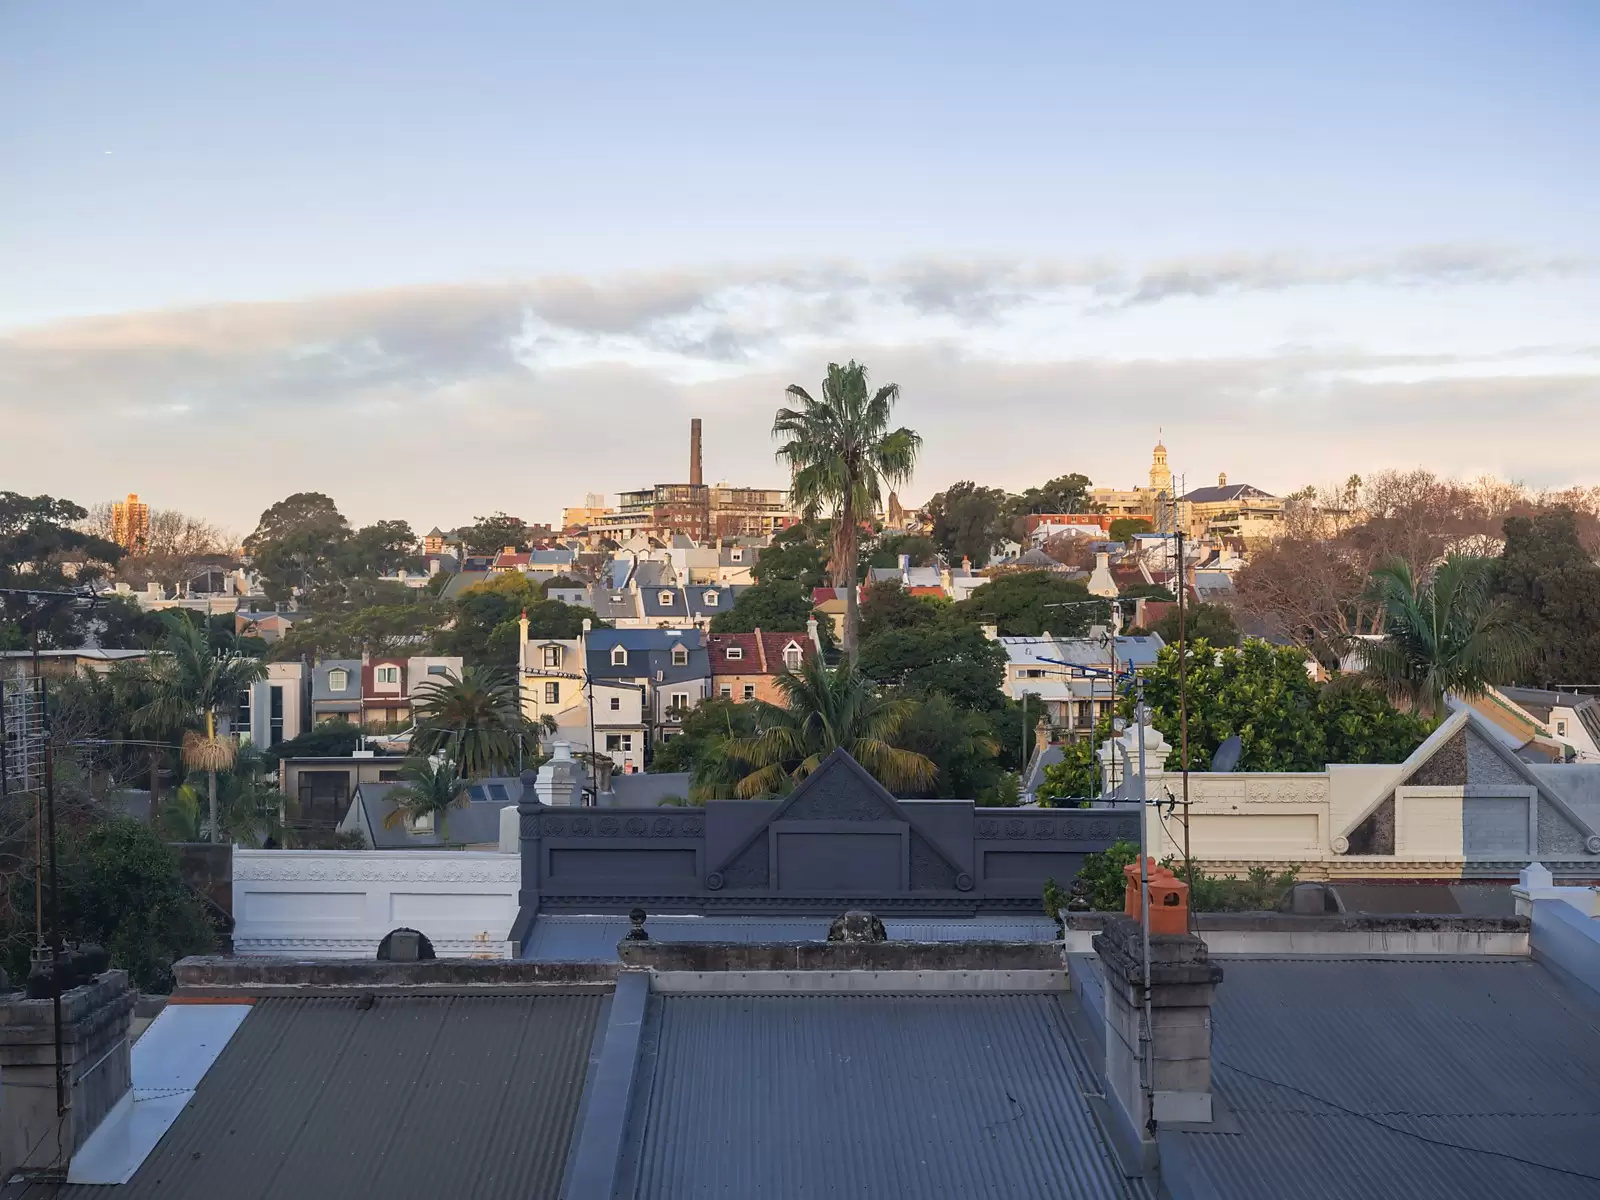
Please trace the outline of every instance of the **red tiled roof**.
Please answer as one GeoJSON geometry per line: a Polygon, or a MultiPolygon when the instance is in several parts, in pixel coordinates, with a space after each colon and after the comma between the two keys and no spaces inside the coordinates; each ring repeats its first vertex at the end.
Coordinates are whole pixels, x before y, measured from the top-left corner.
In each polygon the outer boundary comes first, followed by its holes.
{"type": "Polygon", "coordinates": [[[712,633],[707,635],[711,675],[778,674],[784,667],[784,650],[792,643],[797,644],[805,655],[815,651],[807,633],[778,633],[761,631],[757,633],[712,633]],[[739,657],[729,658],[727,652],[730,647],[738,647],[742,652],[739,657]]]}
{"type": "Polygon", "coordinates": [[[493,566],[497,568],[527,567],[530,562],[530,555],[526,553],[507,554],[502,551],[495,556],[493,566]]]}

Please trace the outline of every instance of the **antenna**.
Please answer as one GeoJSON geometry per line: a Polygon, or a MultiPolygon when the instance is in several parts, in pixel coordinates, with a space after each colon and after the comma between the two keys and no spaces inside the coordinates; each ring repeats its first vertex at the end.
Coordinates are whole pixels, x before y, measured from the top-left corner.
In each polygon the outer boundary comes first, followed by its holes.
{"type": "Polygon", "coordinates": [[[1215,773],[1229,773],[1236,769],[1242,754],[1242,739],[1237,735],[1233,735],[1223,741],[1214,754],[1209,769],[1215,773]]]}

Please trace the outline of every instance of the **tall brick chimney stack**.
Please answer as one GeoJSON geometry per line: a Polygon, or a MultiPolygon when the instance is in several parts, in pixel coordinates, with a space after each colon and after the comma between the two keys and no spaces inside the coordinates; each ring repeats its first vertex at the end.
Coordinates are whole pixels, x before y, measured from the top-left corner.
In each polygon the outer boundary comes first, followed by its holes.
{"type": "Polygon", "coordinates": [[[703,484],[702,471],[701,436],[702,428],[701,418],[691,418],[690,454],[691,458],[689,483],[697,486],[703,484]]]}

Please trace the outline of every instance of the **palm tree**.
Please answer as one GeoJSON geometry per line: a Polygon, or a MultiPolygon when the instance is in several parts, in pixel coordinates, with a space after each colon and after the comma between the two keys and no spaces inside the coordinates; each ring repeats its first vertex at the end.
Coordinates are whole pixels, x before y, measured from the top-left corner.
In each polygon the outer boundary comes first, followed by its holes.
{"type": "Polygon", "coordinates": [[[782,707],[764,701],[755,703],[757,735],[729,741],[721,750],[722,762],[747,764],[749,771],[733,786],[735,794],[743,798],[783,792],[810,775],[835,749],[844,749],[889,790],[912,790],[926,787],[936,778],[937,766],[926,756],[896,745],[901,728],[914,707],[914,701],[886,698],[875,691],[850,659],[829,669],[817,654],[807,658],[798,669],[781,673],[776,679],[786,702],[782,707]]]}
{"type": "Polygon", "coordinates": [[[449,674],[442,680],[429,680],[418,686],[413,697],[414,732],[411,745],[413,753],[424,755],[445,754],[462,777],[479,776],[515,769],[522,741],[529,735],[529,724],[521,710],[515,683],[508,673],[498,668],[467,667],[459,678],[449,674]]]}
{"type": "Polygon", "coordinates": [[[892,410],[900,394],[898,385],[889,384],[869,394],[866,368],[852,360],[844,366],[830,363],[819,402],[798,385],[789,385],[786,393],[801,403],[799,409],[779,408],[774,419],[773,436],[787,439],[776,454],[792,470],[792,498],[808,520],[815,520],[823,507],[832,509],[833,575],[835,586],[844,590],[846,605],[843,645],[847,657],[854,660],[858,641],[858,619],[856,594],[860,523],[878,510],[886,487],[902,485],[910,478],[922,438],[909,428],[889,429],[892,410]]]}
{"type": "Polygon", "coordinates": [[[1384,615],[1383,638],[1360,647],[1365,670],[1395,700],[1407,702],[1427,716],[1438,716],[1449,692],[1468,697],[1482,696],[1491,683],[1509,681],[1528,661],[1532,651],[1532,634],[1518,622],[1511,607],[1492,596],[1493,560],[1452,554],[1428,578],[1418,579],[1405,562],[1394,560],[1373,572],[1373,585],[1384,615]]]}
{"type": "Polygon", "coordinates": [[[218,714],[235,711],[241,693],[266,675],[261,661],[213,647],[206,633],[183,617],[168,617],[166,631],[149,663],[147,700],[134,716],[142,727],[153,730],[183,730],[181,756],[187,767],[207,772],[210,840],[220,841],[217,784],[217,771],[227,770],[234,760],[236,745],[232,739],[218,735],[218,714]]]}
{"type": "Polygon", "coordinates": [[[467,805],[469,782],[458,771],[457,765],[447,757],[424,757],[414,754],[407,757],[398,770],[402,780],[389,790],[388,797],[396,806],[384,819],[384,828],[391,828],[402,821],[416,822],[423,818],[432,818],[440,841],[448,840],[447,818],[450,807],[467,805]]]}

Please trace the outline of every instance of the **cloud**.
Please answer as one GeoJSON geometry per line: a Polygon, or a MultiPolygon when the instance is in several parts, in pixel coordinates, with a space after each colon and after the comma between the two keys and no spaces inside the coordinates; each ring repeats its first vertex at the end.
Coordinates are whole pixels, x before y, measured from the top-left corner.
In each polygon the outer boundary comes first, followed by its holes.
{"type": "Polygon", "coordinates": [[[0,333],[0,411],[9,486],[93,500],[130,490],[247,527],[270,502],[303,486],[333,493],[357,520],[397,514],[432,525],[502,508],[546,519],[587,491],[612,491],[680,476],[684,422],[707,416],[707,471],[736,481],[781,484],[766,431],[786,382],[815,382],[827,362],[855,356],[904,388],[903,419],[924,431],[929,449],[911,495],[918,499],[961,476],[1016,488],[1076,468],[1113,483],[1141,478],[1156,426],[1199,474],[1222,470],[1282,489],[1347,470],[1426,462],[1441,469],[1489,470],[1554,484],[1584,477],[1584,447],[1600,432],[1600,354],[1582,317],[1597,300],[1589,263],[1491,249],[1424,247],[1339,260],[1284,253],[1141,264],[929,259],[870,269],[846,263],[751,265],[585,279],[565,276],[474,285],[393,288],[345,295],[104,316],[0,333]]]}

